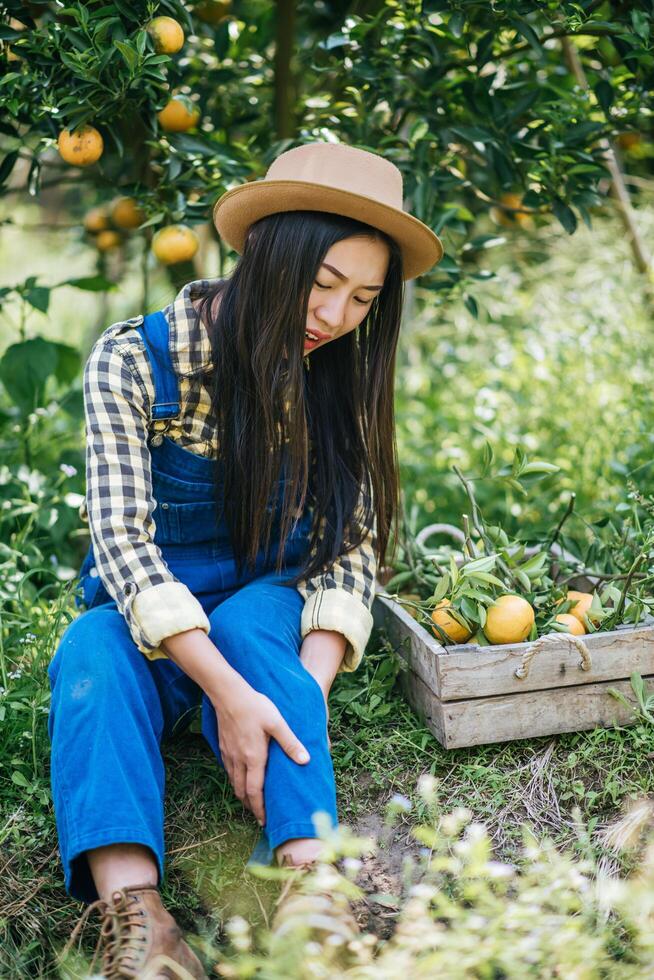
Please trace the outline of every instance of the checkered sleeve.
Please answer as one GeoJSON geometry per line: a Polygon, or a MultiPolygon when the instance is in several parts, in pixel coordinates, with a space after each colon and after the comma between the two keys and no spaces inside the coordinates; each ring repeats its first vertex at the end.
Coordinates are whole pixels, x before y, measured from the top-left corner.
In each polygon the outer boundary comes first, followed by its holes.
{"type": "Polygon", "coordinates": [[[153,539],[155,530],[150,457],[147,442],[150,398],[145,379],[150,380],[147,356],[137,345],[116,337],[101,336],[92,349],[86,364],[83,377],[86,426],[86,502],[90,533],[99,577],[123,616],[137,648],[150,659],[166,658],[166,653],[158,646],[165,637],[197,627],[209,632],[209,621],[199,601],[170,571],[153,539]]]}
{"type": "MultiPolygon", "coordinates": [[[[329,571],[301,581],[296,587],[305,600],[301,620],[301,633],[302,639],[311,631],[321,629],[340,632],[347,640],[345,653],[339,671],[354,671],[360,663],[373,626],[372,606],[375,595],[376,565],[376,521],[374,517],[360,545],[338,558],[329,571]]],[[[362,491],[354,517],[357,527],[361,527],[363,511],[362,504],[364,499],[362,491]]]]}

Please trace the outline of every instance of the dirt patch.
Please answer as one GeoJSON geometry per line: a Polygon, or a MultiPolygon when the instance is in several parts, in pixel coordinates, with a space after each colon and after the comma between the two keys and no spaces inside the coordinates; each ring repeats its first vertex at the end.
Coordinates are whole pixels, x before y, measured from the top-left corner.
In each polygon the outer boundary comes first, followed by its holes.
{"type": "Polygon", "coordinates": [[[380,805],[380,812],[371,812],[360,816],[350,827],[357,836],[373,838],[376,842],[376,850],[361,857],[362,864],[355,880],[364,893],[364,898],[353,904],[353,910],[359,926],[365,931],[372,932],[382,939],[388,939],[393,932],[399,911],[407,891],[420,877],[420,856],[421,846],[412,836],[408,828],[400,826],[386,827],[381,811],[385,808],[380,805]]]}

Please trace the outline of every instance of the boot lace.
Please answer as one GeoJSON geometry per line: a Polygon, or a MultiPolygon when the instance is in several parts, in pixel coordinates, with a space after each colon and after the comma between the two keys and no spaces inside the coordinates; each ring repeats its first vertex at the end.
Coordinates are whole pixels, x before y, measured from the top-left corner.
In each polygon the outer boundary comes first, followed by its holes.
{"type": "Polygon", "coordinates": [[[112,894],[112,903],[99,899],[89,905],[81,915],[62,953],[63,959],[69,953],[92,913],[97,910],[102,916],[102,924],[90,967],[92,974],[101,947],[104,943],[102,966],[103,977],[107,980],[128,980],[138,977],[139,965],[143,944],[147,942],[145,913],[137,897],[128,893],[125,888],[112,894]]]}

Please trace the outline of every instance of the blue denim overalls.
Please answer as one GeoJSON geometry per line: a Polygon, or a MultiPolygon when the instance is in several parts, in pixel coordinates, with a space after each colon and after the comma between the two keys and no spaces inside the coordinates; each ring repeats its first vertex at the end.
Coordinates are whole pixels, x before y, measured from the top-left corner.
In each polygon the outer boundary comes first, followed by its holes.
{"type": "MultiPolygon", "coordinates": [[[[139,843],[150,847],[157,859],[160,882],[164,873],[163,800],[164,770],[159,743],[186,719],[194,707],[202,705],[202,733],[221,763],[215,710],[206,695],[171,659],[149,660],[137,649],[123,617],[98,576],[91,546],[79,572],[85,611],[67,626],[48,671],[52,692],[48,729],[51,741],[51,775],[55,813],[66,886],[72,896],[88,902],[98,897],[84,851],[111,843],[139,843]]],[[[326,710],[320,686],[300,662],[300,621],[304,600],[298,591],[278,584],[295,574],[307,548],[312,514],[305,513],[286,544],[283,575],[274,573],[278,537],[267,563],[261,550],[254,572],[246,570],[239,580],[224,516],[216,523],[213,480],[222,481],[222,463],[195,454],[159,434],[150,439],[156,531],[154,537],[171,572],[197,596],[211,623],[210,637],[223,656],[255,689],[269,697],[312,757],[305,766],[293,762],[271,738],[264,787],[266,823],[252,858],[263,863],[272,862],[274,848],[292,838],[318,836],[312,815],[321,810],[337,825],[334,773],[328,747],[326,710]]],[[[146,316],[140,328],[153,371],[156,398],[151,413],[154,420],[175,418],[180,410],[178,379],[170,361],[167,318],[160,312],[146,316]]],[[[273,507],[279,505],[283,484],[280,479],[273,507]]]]}

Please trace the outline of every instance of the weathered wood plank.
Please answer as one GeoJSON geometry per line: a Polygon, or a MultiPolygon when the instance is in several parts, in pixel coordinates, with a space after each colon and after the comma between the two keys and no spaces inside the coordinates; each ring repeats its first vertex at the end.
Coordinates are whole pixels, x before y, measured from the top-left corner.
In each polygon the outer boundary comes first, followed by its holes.
{"type": "Polygon", "coordinates": [[[648,626],[618,630],[586,636],[584,640],[591,654],[592,666],[590,671],[581,671],[579,651],[561,634],[561,643],[539,651],[531,662],[527,677],[520,679],[513,674],[530,644],[517,644],[483,647],[469,645],[446,648],[439,643],[397,603],[379,592],[376,600],[383,611],[380,618],[393,646],[406,661],[410,669],[444,702],[467,698],[478,698],[496,695],[574,686],[625,679],[634,671],[644,675],[654,674],[654,627],[648,626]]]}
{"type": "Polygon", "coordinates": [[[582,637],[591,655],[592,667],[586,672],[580,668],[580,655],[576,647],[562,636],[560,644],[539,650],[530,664],[527,677],[520,679],[513,674],[530,644],[462,649],[439,659],[438,666],[441,700],[448,702],[457,699],[577,686],[628,678],[634,670],[643,675],[654,674],[654,627],[631,630],[619,630],[582,637]]]}
{"type": "MultiPolygon", "coordinates": [[[[631,704],[636,704],[635,698],[629,681],[589,684],[577,687],[443,703],[433,693],[417,675],[407,670],[402,681],[408,701],[423,719],[426,725],[445,748],[455,748],[604,727],[632,725],[636,719],[631,711],[606,692],[612,687],[621,692],[631,704]]],[[[652,681],[654,677],[645,677],[646,682],[652,681]]]]}

